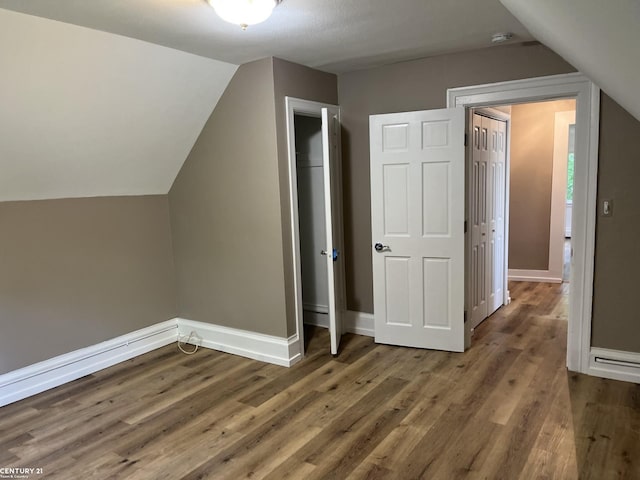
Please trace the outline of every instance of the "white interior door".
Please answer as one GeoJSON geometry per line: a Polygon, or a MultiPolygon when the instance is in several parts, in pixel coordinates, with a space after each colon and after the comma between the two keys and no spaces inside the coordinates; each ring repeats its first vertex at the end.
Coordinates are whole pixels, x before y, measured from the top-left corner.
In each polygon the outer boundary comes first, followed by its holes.
{"type": "Polygon", "coordinates": [[[471,245],[469,262],[470,286],[470,328],[474,328],[504,304],[505,274],[505,215],[506,193],[506,122],[473,113],[470,172],[470,202],[469,206],[470,238],[471,245]]]}
{"type": "Polygon", "coordinates": [[[488,309],[487,316],[492,314],[504,304],[505,277],[504,273],[505,259],[505,233],[506,171],[506,122],[497,120],[491,120],[491,128],[490,132],[491,140],[490,169],[490,223],[489,240],[492,262],[488,309]]]}
{"type": "Polygon", "coordinates": [[[464,351],[464,118],[464,108],[438,110],[370,116],[371,172],[375,338],[376,342],[415,347],[457,351],[464,351]]]}
{"type": "Polygon", "coordinates": [[[474,114],[472,129],[472,150],[470,172],[470,200],[469,219],[471,250],[470,257],[470,275],[471,279],[470,294],[470,313],[471,329],[487,317],[487,294],[488,264],[487,260],[488,244],[488,230],[487,193],[489,162],[489,128],[483,121],[484,117],[474,114]]]}
{"type": "Polygon", "coordinates": [[[343,299],[343,261],[341,257],[342,243],[341,210],[340,143],[340,135],[339,112],[337,108],[322,108],[322,131],[323,153],[324,188],[326,231],[326,248],[322,252],[327,262],[328,292],[329,306],[328,310],[331,345],[331,354],[337,355],[343,330],[342,323],[343,299]]]}

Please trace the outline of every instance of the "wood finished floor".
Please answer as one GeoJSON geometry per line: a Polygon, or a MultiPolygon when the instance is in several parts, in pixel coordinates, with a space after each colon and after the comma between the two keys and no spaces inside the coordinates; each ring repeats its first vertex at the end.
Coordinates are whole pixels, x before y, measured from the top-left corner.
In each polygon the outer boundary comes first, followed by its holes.
{"type": "Polygon", "coordinates": [[[145,479],[370,479],[640,479],[640,386],[568,373],[565,368],[566,322],[566,285],[515,283],[511,285],[513,301],[477,328],[472,347],[465,355],[377,345],[368,337],[346,335],[340,356],[331,357],[326,331],[313,330],[306,359],[290,370],[208,350],[187,357],[173,346],[166,347],[26,400],[0,408],[0,467],[43,467],[44,475],[29,478],[64,479],[108,478],[145,479]]]}

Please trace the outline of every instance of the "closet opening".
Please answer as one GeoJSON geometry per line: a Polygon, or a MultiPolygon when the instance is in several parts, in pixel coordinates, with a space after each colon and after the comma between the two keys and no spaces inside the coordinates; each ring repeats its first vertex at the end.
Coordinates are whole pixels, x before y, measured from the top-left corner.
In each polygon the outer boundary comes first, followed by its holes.
{"type": "Polygon", "coordinates": [[[300,254],[302,285],[303,319],[304,324],[328,328],[329,324],[328,315],[329,303],[327,262],[322,254],[326,247],[326,226],[322,140],[322,123],[321,118],[299,114],[294,115],[298,199],[300,254]]]}
{"type": "Polygon", "coordinates": [[[342,219],[342,205],[339,107],[331,105],[286,97],[287,129],[289,153],[289,172],[295,296],[296,332],[303,355],[305,343],[304,324],[329,328],[331,354],[337,355],[342,334],[342,314],[344,310],[344,273],[342,219]]]}

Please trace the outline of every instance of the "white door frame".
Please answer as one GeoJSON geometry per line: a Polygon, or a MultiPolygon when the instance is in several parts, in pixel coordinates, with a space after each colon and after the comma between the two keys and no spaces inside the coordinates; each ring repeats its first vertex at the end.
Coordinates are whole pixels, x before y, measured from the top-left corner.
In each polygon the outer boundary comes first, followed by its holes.
{"type": "Polygon", "coordinates": [[[559,279],[560,284],[563,280],[564,270],[565,224],[568,166],[569,136],[569,126],[575,123],[575,110],[556,112],[554,124],[554,147],[553,156],[552,189],[549,249],[549,262],[548,269],[551,276],[559,279]]]}
{"type": "Polygon", "coordinates": [[[572,237],[573,254],[571,270],[567,348],[567,366],[570,370],[585,373],[589,373],[589,357],[591,345],[591,334],[596,212],[600,89],[581,73],[567,74],[449,89],[447,93],[447,107],[462,106],[466,108],[566,98],[576,98],[576,124],[574,194],[572,237]]]}
{"type": "MultiPolygon", "coordinates": [[[[294,282],[295,311],[297,335],[300,345],[301,356],[304,356],[304,326],[302,292],[301,255],[300,245],[297,176],[297,169],[295,143],[295,128],[294,115],[304,115],[318,118],[322,118],[322,108],[339,108],[339,106],[291,97],[285,97],[287,121],[287,135],[289,170],[289,185],[292,250],[294,282]]],[[[336,279],[337,290],[336,295],[336,308],[344,308],[344,268],[338,268],[336,274],[340,278],[336,279]]],[[[339,227],[339,238],[343,239],[341,209],[339,209],[340,215],[334,221],[339,227]]],[[[344,243],[342,240],[340,249],[344,243]]]]}

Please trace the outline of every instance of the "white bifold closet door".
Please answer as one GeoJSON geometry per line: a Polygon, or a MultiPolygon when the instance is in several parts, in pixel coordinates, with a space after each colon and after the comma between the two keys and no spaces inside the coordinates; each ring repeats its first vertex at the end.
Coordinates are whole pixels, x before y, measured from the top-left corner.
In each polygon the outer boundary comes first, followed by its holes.
{"type": "Polygon", "coordinates": [[[475,328],[482,321],[497,310],[504,303],[505,229],[506,171],[506,123],[473,113],[469,195],[470,255],[469,263],[470,287],[470,314],[471,328],[475,328]]]}
{"type": "Polygon", "coordinates": [[[492,267],[489,293],[488,316],[493,313],[504,304],[505,278],[505,234],[506,170],[506,122],[492,119],[492,128],[490,138],[491,145],[490,166],[491,190],[489,191],[490,199],[490,208],[489,212],[490,218],[490,241],[491,263],[492,267]]]}

